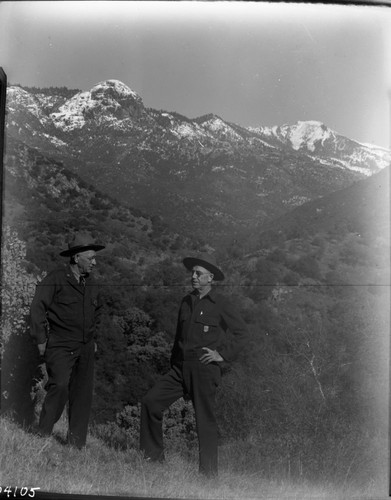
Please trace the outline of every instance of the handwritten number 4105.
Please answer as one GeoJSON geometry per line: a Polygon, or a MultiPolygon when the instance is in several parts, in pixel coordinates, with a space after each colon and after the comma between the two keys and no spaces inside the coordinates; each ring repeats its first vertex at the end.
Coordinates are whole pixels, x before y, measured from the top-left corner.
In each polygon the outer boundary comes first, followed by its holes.
{"type": "Polygon", "coordinates": [[[13,487],[8,487],[2,488],[0,485],[0,497],[5,496],[6,498],[10,498],[14,497],[15,499],[19,494],[19,498],[22,497],[27,496],[32,498],[35,497],[35,491],[41,489],[36,487],[34,488],[23,487],[19,488],[18,487],[12,488],[13,487]]]}

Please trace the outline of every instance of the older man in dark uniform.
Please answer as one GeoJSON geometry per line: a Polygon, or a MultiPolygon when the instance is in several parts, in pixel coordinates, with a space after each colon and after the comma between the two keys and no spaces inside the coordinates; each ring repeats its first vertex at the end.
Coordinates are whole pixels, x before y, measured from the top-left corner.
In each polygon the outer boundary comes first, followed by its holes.
{"type": "Polygon", "coordinates": [[[183,298],[180,306],[175,339],[171,357],[171,370],[158,381],[142,400],[140,435],[140,448],[146,458],[155,461],[164,461],[162,426],[163,412],[175,401],[186,394],[190,396],[194,407],[199,445],[199,471],[209,477],[216,476],[218,471],[218,432],[215,414],[215,394],[221,378],[221,361],[231,362],[243,347],[247,336],[247,327],[236,310],[230,302],[212,288],[213,281],[224,281],[224,274],[217,266],[213,257],[207,254],[203,254],[198,257],[188,257],[183,260],[184,265],[191,273],[192,292],[183,298]],[[227,329],[232,335],[232,339],[228,340],[227,329]]]}
{"type": "Polygon", "coordinates": [[[99,289],[89,276],[96,263],[95,254],[105,246],[95,244],[87,234],[77,234],[68,245],[68,249],[61,252],[61,256],[70,257],[70,262],[68,266],[51,272],[37,285],[36,292],[31,305],[30,318],[30,332],[38,347],[40,355],[44,358],[48,374],[47,391],[39,421],[39,435],[49,436],[52,432],[55,423],[59,420],[67,402],[69,426],[68,443],[81,449],[85,445],[92,399],[95,343],[94,338],[98,324],[101,308],[98,295],[99,289]]]}

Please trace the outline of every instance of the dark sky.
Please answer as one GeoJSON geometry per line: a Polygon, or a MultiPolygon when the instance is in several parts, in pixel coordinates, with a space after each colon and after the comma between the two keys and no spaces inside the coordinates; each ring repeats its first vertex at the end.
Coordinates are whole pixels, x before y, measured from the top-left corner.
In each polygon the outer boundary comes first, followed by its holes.
{"type": "Polygon", "coordinates": [[[349,138],[390,148],[391,30],[391,10],[385,7],[374,6],[245,2],[190,2],[84,1],[70,2],[56,1],[32,2],[0,1],[0,62],[11,84],[19,83],[26,86],[65,86],[85,91],[105,79],[118,79],[140,95],[147,107],[177,112],[191,118],[212,112],[227,120],[245,126],[293,124],[300,120],[317,120],[349,138]]]}

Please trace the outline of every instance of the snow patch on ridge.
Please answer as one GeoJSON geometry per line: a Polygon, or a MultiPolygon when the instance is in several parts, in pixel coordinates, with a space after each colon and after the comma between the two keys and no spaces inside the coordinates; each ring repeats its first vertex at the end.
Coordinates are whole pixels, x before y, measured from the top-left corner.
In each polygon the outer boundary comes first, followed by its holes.
{"type": "Polygon", "coordinates": [[[219,135],[228,139],[242,140],[242,137],[237,133],[222,120],[218,117],[213,117],[213,118],[202,123],[202,127],[212,133],[219,133],[219,135]]]}
{"type": "Polygon", "coordinates": [[[174,125],[170,129],[172,133],[178,137],[182,137],[198,139],[202,138],[204,135],[203,131],[197,126],[192,125],[188,123],[181,123],[177,125],[173,124],[174,125]]]}
{"type": "Polygon", "coordinates": [[[20,87],[11,87],[7,89],[7,93],[8,107],[10,111],[14,111],[14,104],[18,103],[25,107],[29,113],[39,120],[43,125],[48,122],[48,118],[42,113],[39,100],[34,96],[20,87]]]}
{"type": "Polygon", "coordinates": [[[81,129],[85,124],[85,114],[88,110],[93,108],[95,103],[91,98],[91,92],[82,92],[77,94],[70,100],[60,107],[59,112],[50,114],[55,126],[65,131],[70,131],[76,129],[81,129]]]}

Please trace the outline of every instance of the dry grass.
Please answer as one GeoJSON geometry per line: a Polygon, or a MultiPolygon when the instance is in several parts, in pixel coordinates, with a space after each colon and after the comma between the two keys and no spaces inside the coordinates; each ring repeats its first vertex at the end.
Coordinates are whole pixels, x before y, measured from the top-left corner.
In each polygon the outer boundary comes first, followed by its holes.
{"type": "Polygon", "coordinates": [[[101,441],[93,436],[89,436],[87,447],[81,451],[62,444],[61,440],[64,436],[63,424],[56,428],[57,437],[42,438],[23,430],[6,418],[0,418],[0,457],[1,485],[16,487],[37,487],[44,492],[92,495],[101,495],[194,499],[296,499],[300,500],[349,498],[364,499],[383,498],[376,494],[379,485],[368,485],[368,491],[356,491],[349,487],[339,490],[333,484],[313,485],[298,481],[289,481],[285,478],[273,481],[254,470],[250,474],[236,469],[232,456],[232,450],[222,448],[220,455],[220,474],[218,480],[208,480],[198,474],[197,455],[191,456],[186,459],[178,454],[168,454],[165,464],[156,464],[144,462],[137,450],[118,451],[108,447],[101,441]]]}

